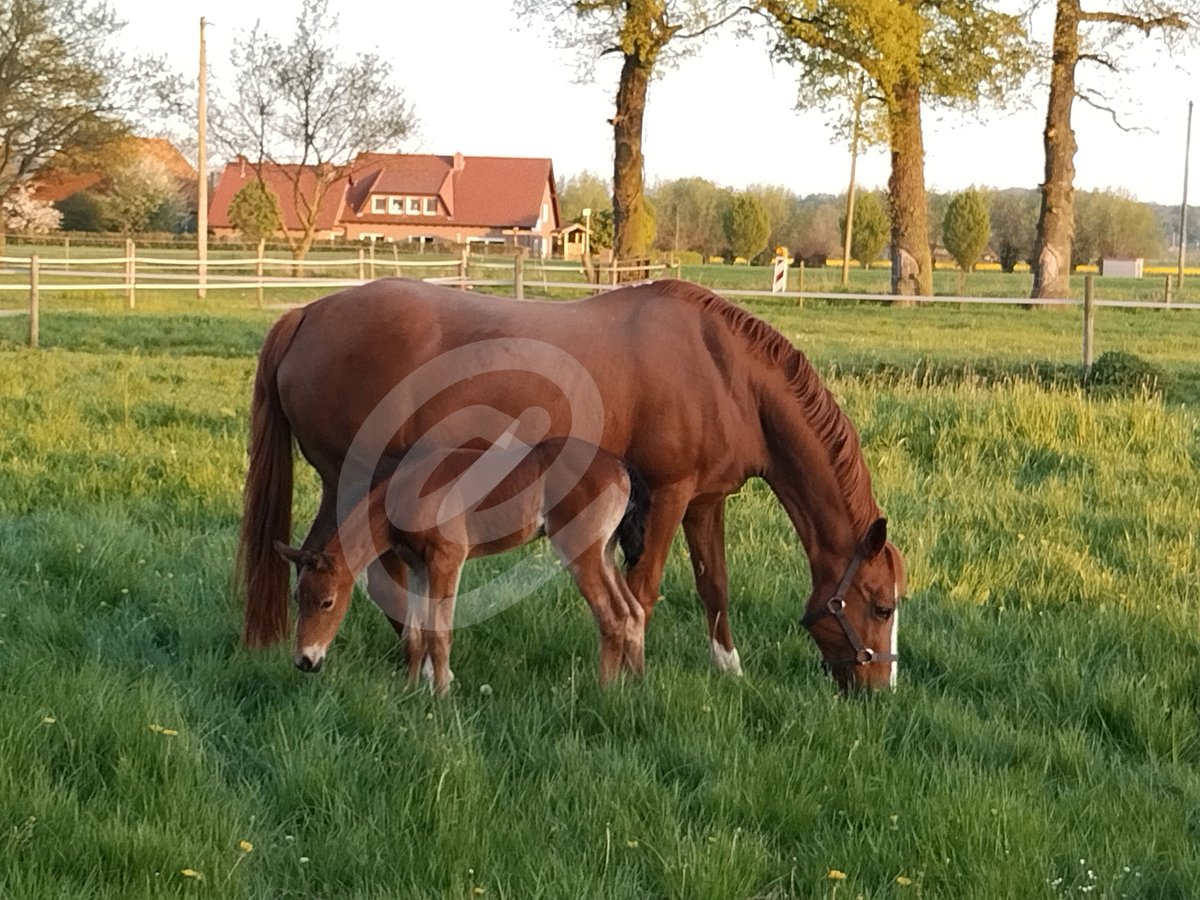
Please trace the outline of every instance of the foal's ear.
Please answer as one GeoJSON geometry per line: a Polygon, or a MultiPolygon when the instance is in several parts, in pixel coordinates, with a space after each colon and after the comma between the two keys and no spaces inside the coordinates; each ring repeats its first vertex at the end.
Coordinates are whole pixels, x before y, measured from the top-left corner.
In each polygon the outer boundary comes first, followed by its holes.
{"type": "Polygon", "coordinates": [[[882,552],[887,541],[887,519],[880,517],[873,522],[862,542],[862,555],[865,560],[874,559],[882,552]]]}
{"type": "Polygon", "coordinates": [[[309,553],[303,549],[291,547],[278,540],[274,540],[273,546],[277,553],[285,560],[299,566],[305,565],[308,561],[309,553]]]}

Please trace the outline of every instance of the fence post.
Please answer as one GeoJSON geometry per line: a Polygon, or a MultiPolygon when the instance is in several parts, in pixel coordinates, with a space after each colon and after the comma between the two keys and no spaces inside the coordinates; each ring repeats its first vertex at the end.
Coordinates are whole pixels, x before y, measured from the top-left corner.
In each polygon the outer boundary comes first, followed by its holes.
{"type": "Polygon", "coordinates": [[[126,310],[133,310],[136,305],[136,289],[135,285],[136,275],[136,247],[133,239],[127,239],[125,248],[126,264],[126,310]]]}
{"type": "Polygon", "coordinates": [[[618,283],[618,277],[619,261],[614,252],[612,259],[610,269],[610,281],[612,286],[616,286],[618,283]]]}
{"type": "Polygon", "coordinates": [[[29,325],[28,344],[30,348],[37,349],[39,341],[39,277],[40,263],[38,254],[33,254],[30,259],[29,325]]]}
{"type": "Polygon", "coordinates": [[[1088,377],[1093,361],[1094,317],[1094,274],[1086,274],[1085,279],[1084,301],[1083,310],[1083,326],[1082,347],[1084,380],[1088,377]]]}
{"type": "Polygon", "coordinates": [[[368,245],[369,265],[369,276],[371,280],[375,280],[376,276],[375,257],[375,239],[372,239],[368,245]]]}
{"type": "Polygon", "coordinates": [[[1172,303],[1172,296],[1171,275],[1164,275],[1164,302],[1168,303],[1172,303]]]}
{"type": "Polygon", "coordinates": [[[64,237],[64,265],[63,263],[64,272],[70,270],[70,235],[64,237]]]}
{"type": "Polygon", "coordinates": [[[524,300],[524,265],[523,265],[526,248],[518,246],[514,258],[514,297],[518,300],[524,300]]]}
{"type": "Polygon", "coordinates": [[[260,238],[257,248],[256,264],[257,290],[257,304],[260,309],[264,304],[264,289],[263,284],[264,270],[265,238],[260,238]]]}
{"type": "Polygon", "coordinates": [[[365,263],[365,249],[360,245],[358,249],[358,278],[361,282],[366,280],[365,263]]]}
{"type": "Polygon", "coordinates": [[[461,251],[459,266],[459,271],[460,287],[465,287],[465,283],[468,275],[469,255],[469,244],[463,244],[461,251]]]}
{"type": "MultiPolygon", "coordinates": [[[[798,266],[798,293],[804,294],[805,289],[805,261],[801,259],[798,266]]],[[[804,300],[802,296],[797,299],[797,306],[803,306],[804,300]]]]}

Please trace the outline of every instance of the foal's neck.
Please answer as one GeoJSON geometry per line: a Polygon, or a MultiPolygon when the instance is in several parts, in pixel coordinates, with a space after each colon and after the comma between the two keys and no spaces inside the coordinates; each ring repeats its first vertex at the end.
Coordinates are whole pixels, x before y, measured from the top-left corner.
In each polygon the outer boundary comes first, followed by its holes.
{"type": "Polygon", "coordinates": [[[369,565],[390,548],[390,524],[387,516],[385,500],[388,482],[384,481],[373,489],[355,505],[341,521],[337,529],[325,547],[325,552],[330,555],[336,568],[345,570],[351,578],[357,578],[369,565]]]}

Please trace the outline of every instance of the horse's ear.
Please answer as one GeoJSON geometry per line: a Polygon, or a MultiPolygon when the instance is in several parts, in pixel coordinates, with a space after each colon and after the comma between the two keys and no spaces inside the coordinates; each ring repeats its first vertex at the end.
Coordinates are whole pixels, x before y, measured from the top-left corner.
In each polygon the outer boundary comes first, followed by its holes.
{"type": "Polygon", "coordinates": [[[873,559],[881,553],[887,541],[887,519],[880,517],[873,522],[862,542],[862,555],[865,560],[873,559]]]}
{"type": "Polygon", "coordinates": [[[274,548],[279,555],[284,559],[299,566],[305,565],[308,561],[309,553],[299,548],[291,547],[276,539],[273,543],[274,548]]]}

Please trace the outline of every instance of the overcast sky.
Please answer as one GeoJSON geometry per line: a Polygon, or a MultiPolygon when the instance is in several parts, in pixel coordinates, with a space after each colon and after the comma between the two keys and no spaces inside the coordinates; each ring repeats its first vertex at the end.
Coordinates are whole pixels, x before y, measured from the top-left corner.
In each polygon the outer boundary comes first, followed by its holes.
{"type": "MultiPolygon", "coordinates": [[[[368,5],[330,0],[341,19],[336,33],[347,54],[372,49],[389,57],[420,121],[420,134],[400,150],[443,154],[549,156],[560,176],[587,170],[611,176],[613,104],[620,63],[615,57],[598,62],[593,84],[576,83],[575,55],[550,47],[545,30],[517,19],[508,0],[407,0],[368,5]]],[[[761,43],[739,41],[730,34],[711,38],[701,51],[651,84],[643,145],[648,180],[697,175],[734,188],[754,183],[781,184],[801,194],[844,191],[848,170],[848,147],[832,138],[829,114],[818,110],[795,111],[795,75],[787,66],[772,65],[761,43]]],[[[1103,86],[1120,94],[1119,107],[1142,131],[1122,133],[1107,116],[1076,103],[1075,121],[1079,144],[1076,185],[1080,188],[1124,187],[1144,201],[1180,202],[1187,99],[1200,99],[1200,53],[1168,58],[1147,43],[1137,54],[1137,68],[1118,85],[1103,86]]],[[[974,185],[1035,187],[1043,169],[1041,134],[1047,90],[1043,85],[1012,110],[985,112],[986,122],[934,109],[924,111],[927,187],[944,192],[974,185]]],[[[287,34],[299,2],[248,3],[231,0],[202,0],[197,4],[165,4],[158,0],[112,0],[118,12],[128,23],[121,42],[130,49],[166,54],[178,71],[196,70],[199,15],[207,16],[209,62],[215,89],[230,78],[229,51],[233,42],[261,16],[268,28],[287,34]]],[[[859,162],[861,184],[883,187],[889,170],[887,152],[874,149],[859,162]]]]}

